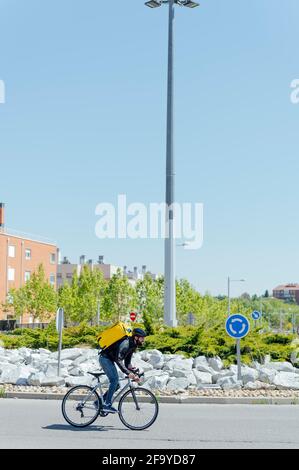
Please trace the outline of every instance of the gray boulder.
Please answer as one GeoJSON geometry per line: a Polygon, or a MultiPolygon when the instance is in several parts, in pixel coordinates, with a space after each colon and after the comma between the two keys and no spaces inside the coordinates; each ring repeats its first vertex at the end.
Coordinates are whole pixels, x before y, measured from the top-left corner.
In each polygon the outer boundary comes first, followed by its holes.
{"type": "Polygon", "coordinates": [[[260,370],[261,366],[262,367],[260,363],[256,361],[254,361],[251,363],[251,367],[257,370],[260,370]]]}
{"type": "Polygon", "coordinates": [[[65,379],[61,377],[56,376],[50,377],[44,376],[44,377],[41,382],[41,386],[64,386],[65,384],[65,379]]]}
{"type": "Polygon", "coordinates": [[[166,363],[163,368],[163,370],[169,371],[177,369],[178,370],[185,370],[192,371],[193,364],[193,360],[192,358],[186,359],[175,359],[175,358],[166,362],[166,363]]]}
{"type": "Polygon", "coordinates": [[[164,359],[162,353],[159,354],[161,355],[155,354],[151,354],[149,358],[148,363],[152,365],[155,369],[162,369],[162,368],[164,364],[164,359]]]}
{"type": "MultiPolygon", "coordinates": [[[[67,368],[71,366],[75,366],[73,365],[73,361],[69,360],[64,360],[62,361],[61,362],[61,366],[67,368]]],[[[51,361],[47,364],[51,365],[50,364],[52,365],[52,362],[57,362],[58,364],[58,361],[51,361]]]]}
{"type": "MultiPolygon", "coordinates": [[[[80,349],[78,348],[66,348],[68,349],[63,349],[61,352],[61,360],[69,359],[70,360],[74,360],[78,358],[82,353],[80,349]]],[[[50,357],[52,358],[50,359],[58,359],[58,351],[51,353],[50,357]]]]}
{"type": "Polygon", "coordinates": [[[99,369],[100,366],[98,361],[96,359],[92,359],[80,364],[79,368],[86,374],[88,372],[93,372],[99,369]]]}
{"type": "Polygon", "coordinates": [[[273,384],[279,389],[291,389],[298,390],[299,388],[299,375],[297,374],[292,373],[288,372],[278,372],[275,377],[273,381],[273,384]]]}
{"type": "Polygon", "coordinates": [[[271,362],[271,356],[268,354],[264,356],[263,361],[263,365],[266,366],[271,362]]]}
{"type": "Polygon", "coordinates": [[[169,377],[167,373],[163,373],[161,374],[156,376],[152,376],[147,379],[142,385],[142,386],[151,390],[162,390],[166,388],[166,385],[169,380],[169,377]]]}
{"type": "Polygon", "coordinates": [[[7,357],[5,356],[0,356],[0,375],[1,373],[7,366],[7,364],[11,364],[8,361],[7,357]]]}
{"type": "Polygon", "coordinates": [[[174,369],[176,370],[172,370],[168,371],[170,378],[170,379],[177,378],[184,378],[188,380],[190,386],[191,385],[196,385],[197,383],[195,376],[192,370],[186,370],[174,369]]]}
{"type": "Polygon", "coordinates": [[[238,380],[237,377],[238,376],[229,376],[231,377],[226,377],[222,378],[217,381],[217,385],[222,386],[220,387],[224,390],[235,389],[241,389],[242,387],[242,381],[238,380]]]}
{"type": "Polygon", "coordinates": [[[42,372],[35,372],[31,374],[30,375],[27,381],[28,383],[28,385],[36,386],[40,386],[44,378],[45,380],[45,374],[42,372]]]}
{"type": "Polygon", "coordinates": [[[29,364],[34,368],[40,371],[45,371],[50,360],[50,355],[33,353],[30,357],[30,361],[29,364]]]}
{"type": "Polygon", "coordinates": [[[50,355],[51,353],[51,351],[47,349],[43,348],[39,348],[39,350],[38,350],[40,354],[46,355],[50,355]]]}
{"type": "Polygon", "coordinates": [[[160,370],[156,370],[152,369],[154,370],[149,370],[145,372],[144,377],[145,381],[146,380],[153,376],[158,376],[163,375],[167,372],[160,370]]]}
{"type": "Polygon", "coordinates": [[[247,382],[245,386],[244,385],[244,389],[251,390],[257,390],[266,388],[264,383],[259,381],[254,381],[256,382],[247,382]]]}
{"type": "Polygon", "coordinates": [[[221,371],[223,368],[224,367],[221,358],[217,356],[218,357],[209,358],[208,361],[209,366],[215,371],[221,371]]]}
{"type": "Polygon", "coordinates": [[[80,376],[82,377],[66,376],[65,379],[66,386],[71,387],[78,385],[84,385],[91,386],[95,384],[96,383],[92,376],[80,376]]]}
{"type": "Polygon", "coordinates": [[[2,372],[0,379],[0,383],[3,383],[17,385],[27,385],[27,380],[32,372],[32,368],[25,366],[18,366],[14,364],[7,364],[7,366],[2,372]]]}
{"type": "Polygon", "coordinates": [[[242,381],[244,385],[250,382],[254,382],[258,379],[259,375],[259,373],[256,369],[248,367],[243,367],[245,368],[241,368],[242,381]]]}
{"type": "Polygon", "coordinates": [[[237,375],[235,374],[237,373],[229,369],[224,369],[219,372],[217,372],[213,371],[212,376],[212,382],[213,384],[217,384],[218,380],[221,378],[237,375]]]}
{"type": "Polygon", "coordinates": [[[30,362],[31,354],[32,354],[32,350],[28,348],[24,347],[22,347],[18,349],[18,352],[26,362],[30,362]]]}
{"type": "Polygon", "coordinates": [[[189,384],[189,380],[186,378],[172,378],[174,379],[170,379],[166,386],[166,389],[170,391],[178,391],[187,389],[187,388],[189,384]]]}
{"type": "Polygon", "coordinates": [[[155,368],[151,364],[140,359],[139,360],[137,359],[133,356],[132,363],[133,366],[139,369],[140,372],[145,372],[147,371],[152,370],[155,368]]]}
{"type": "MultiPolygon", "coordinates": [[[[51,377],[56,376],[58,372],[58,366],[48,365],[44,373],[46,377],[51,377]]],[[[61,377],[65,377],[69,375],[67,370],[68,369],[61,366],[60,369],[60,375],[61,377]]]]}
{"type": "Polygon", "coordinates": [[[209,373],[200,371],[196,369],[194,369],[193,372],[193,374],[196,380],[196,384],[212,384],[212,375],[209,373]]]}
{"type": "Polygon", "coordinates": [[[294,367],[291,363],[287,362],[271,362],[267,363],[267,368],[273,369],[279,372],[293,372],[295,371],[294,367]]]}
{"type": "Polygon", "coordinates": [[[73,376],[83,376],[85,375],[83,370],[79,367],[73,367],[68,369],[68,375],[73,376]]]}
{"type": "Polygon", "coordinates": [[[205,356],[199,356],[194,359],[194,365],[193,365],[196,370],[212,374],[216,371],[211,367],[210,367],[207,360],[205,356]]]}
{"type": "Polygon", "coordinates": [[[258,380],[265,383],[272,384],[274,381],[275,376],[277,375],[277,371],[274,369],[264,367],[260,369],[259,372],[258,380]]]}
{"type": "Polygon", "coordinates": [[[19,365],[24,362],[24,357],[17,352],[12,353],[14,354],[10,354],[7,356],[9,363],[19,365]]]}
{"type": "MultiPolygon", "coordinates": [[[[83,363],[89,360],[89,358],[87,354],[82,354],[82,355],[78,357],[74,360],[72,361],[71,359],[67,359],[69,361],[71,361],[74,366],[78,366],[83,363]]],[[[66,358],[65,360],[63,361],[66,361],[66,358]]]]}
{"type": "Polygon", "coordinates": [[[163,354],[164,361],[167,362],[168,362],[173,359],[184,359],[184,356],[177,354],[163,354]]]}

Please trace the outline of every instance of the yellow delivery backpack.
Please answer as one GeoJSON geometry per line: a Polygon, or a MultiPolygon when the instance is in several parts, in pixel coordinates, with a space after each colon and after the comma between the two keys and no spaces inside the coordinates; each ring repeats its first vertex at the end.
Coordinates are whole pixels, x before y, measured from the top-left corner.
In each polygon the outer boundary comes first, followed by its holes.
{"type": "Polygon", "coordinates": [[[126,337],[131,336],[132,336],[132,329],[122,322],[117,322],[117,323],[103,331],[97,336],[97,340],[101,349],[105,349],[113,344],[118,341],[126,337]]]}

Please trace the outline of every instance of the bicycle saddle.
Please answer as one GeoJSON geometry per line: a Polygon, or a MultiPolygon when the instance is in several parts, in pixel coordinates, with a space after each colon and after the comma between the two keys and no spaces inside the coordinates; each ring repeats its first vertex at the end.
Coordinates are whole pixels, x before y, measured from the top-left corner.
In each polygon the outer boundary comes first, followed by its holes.
{"type": "Polygon", "coordinates": [[[105,375],[105,373],[103,372],[99,372],[95,373],[91,372],[88,372],[88,374],[92,375],[97,378],[98,378],[103,375],[105,375]]]}

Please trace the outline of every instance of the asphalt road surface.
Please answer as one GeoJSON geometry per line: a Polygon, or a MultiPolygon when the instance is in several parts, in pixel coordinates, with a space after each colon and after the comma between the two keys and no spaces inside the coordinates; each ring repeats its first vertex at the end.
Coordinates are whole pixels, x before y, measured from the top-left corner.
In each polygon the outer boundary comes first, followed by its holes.
{"type": "Polygon", "coordinates": [[[144,431],[132,431],[124,427],[117,415],[101,418],[88,428],[82,429],[73,428],[65,422],[61,412],[59,401],[45,400],[0,399],[0,448],[9,449],[58,449],[62,448],[91,449],[207,449],[218,448],[222,449],[239,448],[251,449],[286,448],[299,448],[299,405],[240,405],[160,404],[160,413],[152,427],[144,431]]]}

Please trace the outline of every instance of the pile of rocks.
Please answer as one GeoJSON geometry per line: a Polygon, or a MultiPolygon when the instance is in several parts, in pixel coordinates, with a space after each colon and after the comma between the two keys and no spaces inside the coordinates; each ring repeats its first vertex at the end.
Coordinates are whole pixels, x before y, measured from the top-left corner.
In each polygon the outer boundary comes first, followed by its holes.
{"type": "MultiPolygon", "coordinates": [[[[165,391],[165,393],[175,393],[181,391],[192,392],[205,389],[232,390],[299,390],[299,369],[288,362],[272,362],[270,357],[266,357],[264,363],[253,362],[251,366],[242,366],[242,380],[237,379],[237,366],[233,365],[225,369],[223,363],[219,357],[209,358],[202,356],[187,359],[180,355],[163,354],[157,350],[145,350],[135,354],[133,358],[133,365],[145,373],[143,386],[155,390],[165,391]]],[[[0,384],[10,384],[20,386],[45,387],[69,387],[80,384],[92,385],[95,379],[87,372],[95,372],[100,370],[97,350],[75,348],[62,350],[61,357],[60,377],[57,376],[58,360],[58,353],[41,348],[36,350],[25,348],[13,350],[6,350],[0,347],[0,384]]],[[[101,380],[103,384],[107,384],[107,379],[104,375],[101,380]]],[[[125,376],[119,371],[120,379],[125,376]]]]}

